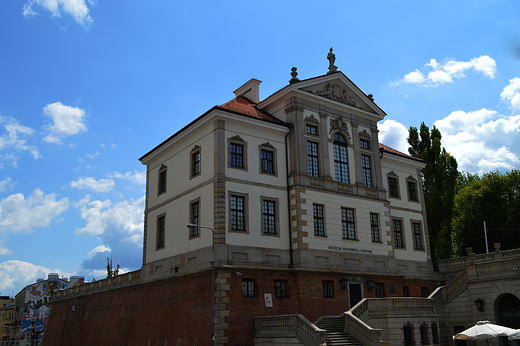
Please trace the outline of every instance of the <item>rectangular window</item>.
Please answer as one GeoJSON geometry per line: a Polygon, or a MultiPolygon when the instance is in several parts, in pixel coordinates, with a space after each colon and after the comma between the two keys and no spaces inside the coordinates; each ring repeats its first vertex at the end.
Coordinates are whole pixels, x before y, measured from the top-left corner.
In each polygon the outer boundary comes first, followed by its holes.
{"type": "Polygon", "coordinates": [[[360,142],[360,147],[364,149],[370,149],[369,141],[367,140],[361,139],[360,142]]]}
{"type": "Polygon", "coordinates": [[[243,157],[244,159],[244,147],[245,146],[237,144],[231,143],[229,144],[230,150],[230,166],[235,167],[243,168],[244,166],[243,157]]]}
{"type": "Polygon", "coordinates": [[[246,297],[255,297],[255,281],[251,279],[242,279],[242,286],[243,296],[246,297]]]}
{"type": "Polygon", "coordinates": [[[354,240],[356,239],[355,224],[354,215],[354,211],[353,209],[341,208],[342,233],[342,234],[343,239],[349,239],[354,240]]]}
{"type": "Polygon", "coordinates": [[[267,173],[274,173],[273,151],[262,150],[261,151],[261,166],[262,172],[267,173]]]}
{"type": "Polygon", "coordinates": [[[192,170],[191,175],[194,176],[200,174],[200,163],[201,165],[200,158],[200,151],[198,151],[192,154],[192,170]]]}
{"type": "Polygon", "coordinates": [[[165,244],[165,217],[166,216],[162,215],[157,217],[157,239],[156,248],[164,248],[165,244]]]}
{"type": "Polygon", "coordinates": [[[366,187],[372,187],[371,176],[370,160],[370,156],[364,155],[362,155],[362,166],[363,178],[363,182],[366,187]]]}
{"type": "Polygon", "coordinates": [[[429,287],[421,287],[421,295],[423,298],[427,298],[430,294],[430,292],[429,287]]]}
{"type": "Polygon", "coordinates": [[[245,217],[244,202],[245,198],[241,196],[233,196],[233,194],[230,198],[230,214],[231,230],[245,231],[245,217]]]}
{"type": "Polygon", "coordinates": [[[274,280],[274,285],[275,297],[278,298],[287,298],[287,282],[283,280],[274,280]]]}
{"type": "Polygon", "coordinates": [[[410,293],[409,286],[403,286],[403,296],[406,297],[410,297],[410,293]]]}
{"type": "Polygon", "coordinates": [[[381,242],[380,238],[379,225],[378,214],[372,213],[370,213],[370,218],[371,232],[372,242],[381,242]]]}
{"type": "Polygon", "coordinates": [[[334,282],[332,281],[324,280],[326,281],[322,281],[323,293],[323,297],[326,298],[333,298],[334,296],[334,282]]]}
{"type": "Polygon", "coordinates": [[[167,172],[167,170],[165,166],[164,167],[163,165],[159,171],[158,182],[158,194],[162,194],[162,193],[166,192],[167,172]]]}
{"type": "Polygon", "coordinates": [[[402,235],[401,220],[393,220],[394,236],[395,247],[403,248],[404,246],[403,238],[402,235]]]}
{"type": "Polygon", "coordinates": [[[389,196],[395,198],[399,198],[398,189],[397,178],[388,177],[389,192],[389,196]]]}
{"type": "Polygon", "coordinates": [[[324,223],[323,206],[314,204],[313,207],[314,232],[315,237],[316,236],[325,236],[324,227],[324,223]]]}
{"type": "Polygon", "coordinates": [[[411,181],[409,181],[408,184],[408,192],[409,200],[412,201],[417,201],[416,187],[416,183],[411,181]]]}
{"type": "Polygon", "coordinates": [[[376,298],[381,298],[385,297],[385,288],[384,283],[375,283],[375,292],[376,298]]]}
{"type": "Polygon", "coordinates": [[[420,223],[414,223],[416,222],[412,223],[413,234],[414,244],[414,249],[418,250],[422,250],[423,248],[421,238],[421,232],[420,223]]]}
{"type": "MultiPolygon", "coordinates": [[[[197,202],[193,202],[191,205],[191,223],[197,225],[201,224],[200,223],[200,204],[197,200],[197,202]]],[[[200,231],[198,227],[192,227],[190,228],[191,232],[190,235],[191,237],[198,236],[200,231]]]]}
{"type": "Polygon", "coordinates": [[[263,225],[263,232],[265,233],[272,234],[276,234],[276,224],[275,205],[275,201],[265,200],[263,200],[262,203],[263,225]]]}
{"type": "Polygon", "coordinates": [[[313,142],[307,142],[308,165],[308,174],[313,177],[319,177],[318,164],[318,144],[313,142]]]}
{"type": "Polygon", "coordinates": [[[315,126],[310,125],[306,125],[306,133],[309,134],[313,135],[317,135],[317,127],[315,126]]]}

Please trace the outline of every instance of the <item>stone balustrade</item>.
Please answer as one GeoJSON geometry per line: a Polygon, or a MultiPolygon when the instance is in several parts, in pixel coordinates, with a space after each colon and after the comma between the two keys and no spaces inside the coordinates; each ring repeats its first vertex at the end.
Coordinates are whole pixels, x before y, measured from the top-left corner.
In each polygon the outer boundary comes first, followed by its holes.
{"type": "Polygon", "coordinates": [[[57,291],[53,293],[52,301],[57,301],[70,298],[71,296],[80,295],[86,295],[133,285],[141,282],[140,275],[140,270],[138,270],[108,278],[83,284],[84,285],[77,286],[70,288],[57,291]]]}
{"type": "Polygon", "coordinates": [[[325,345],[325,331],[317,327],[303,316],[300,314],[296,314],[292,315],[288,315],[261,317],[254,317],[254,334],[255,344],[262,344],[262,339],[281,338],[295,338],[301,342],[304,346],[316,346],[325,345]]]}

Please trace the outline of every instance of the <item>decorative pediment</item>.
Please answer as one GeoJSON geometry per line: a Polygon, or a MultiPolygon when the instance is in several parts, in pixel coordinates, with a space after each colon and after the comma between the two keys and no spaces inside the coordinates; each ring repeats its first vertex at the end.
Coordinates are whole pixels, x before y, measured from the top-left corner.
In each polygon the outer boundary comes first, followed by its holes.
{"type": "Polygon", "coordinates": [[[387,173],[388,176],[397,177],[399,176],[393,171],[389,171],[391,172],[387,173]]]}
{"type": "Polygon", "coordinates": [[[264,147],[273,148],[274,150],[274,146],[268,142],[266,142],[260,145],[260,146],[264,147]]]}
{"type": "Polygon", "coordinates": [[[159,171],[162,171],[168,169],[166,168],[168,167],[163,164],[162,163],[159,169],[159,171]]]}
{"type": "Polygon", "coordinates": [[[193,152],[199,150],[201,147],[199,145],[195,145],[192,149],[191,152],[193,152]]]}
{"type": "Polygon", "coordinates": [[[405,179],[416,182],[417,181],[413,175],[411,175],[405,179]]]}
{"type": "Polygon", "coordinates": [[[359,132],[359,136],[362,137],[370,139],[371,137],[369,133],[365,130],[359,132]]]}
{"type": "Polygon", "coordinates": [[[236,135],[230,138],[230,139],[235,141],[244,142],[246,141],[239,136],[240,135],[236,135]]]}
{"type": "Polygon", "coordinates": [[[315,94],[319,96],[325,97],[334,101],[340,102],[346,104],[350,106],[357,107],[354,97],[348,95],[347,91],[338,84],[327,83],[322,89],[318,89],[314,91],[309,90],[309,92],[315,94]]]}
{"type": "Polygon", "coordinates": [[[336,130],[340,131],[348,137],[348,140],[350,140],[350,136],[347,123],[342,119],[344,118],[338,117],[340,118],[331,119],[330,126],[329,134],[336,130]]]}
{"type": "Polygon", "coordinates": [[[319,120],[313,115],[315,114],[311,114],[311,115],[306,117],[305,120],[307,122],[319,124],[319,120]]]}

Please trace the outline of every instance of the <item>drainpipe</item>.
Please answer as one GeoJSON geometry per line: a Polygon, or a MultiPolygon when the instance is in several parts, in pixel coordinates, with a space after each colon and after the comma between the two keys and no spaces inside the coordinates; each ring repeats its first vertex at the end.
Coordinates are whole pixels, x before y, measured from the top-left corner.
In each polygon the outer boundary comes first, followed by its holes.
{"type": "Polygon", "coordinates": [[[290,259],[290,268],[294,267],[293,266],[293,259],[292,236],[292,232],[291,225],[292,227],[291,218],[291,209],[290,196],[289,173],[288,148],[288,137],[292,132],[294,127],[291,123],[287,124],[289,131],[285,137],[285,152],[286,170],[287,170],[286,174],[287,196],[288,218],[289,241],[290,259]]]}

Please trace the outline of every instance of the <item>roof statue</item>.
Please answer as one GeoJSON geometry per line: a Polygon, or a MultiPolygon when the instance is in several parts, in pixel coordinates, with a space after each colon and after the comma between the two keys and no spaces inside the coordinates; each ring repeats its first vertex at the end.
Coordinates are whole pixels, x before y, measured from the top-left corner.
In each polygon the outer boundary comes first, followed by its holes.
{"type": "Polygon", "coordinates": [[[289,82],[291,84],[301,81],[297,78],[298,73],[297,72],[296,73],[297,69],[296,67],[292,67],[291,72],[292,70],[291,75],[292,77],[289,82]]]}
{"type": "Polygon", "coordinates": [[[335,54],[331,51],[333,51],[333,48],[331,46],[330,51],[327,56],[327,58],[329,61],[329,72],[326,74],[329,74],[337,72],[337,66],[334,65],[335,61],[335,54]]]}

